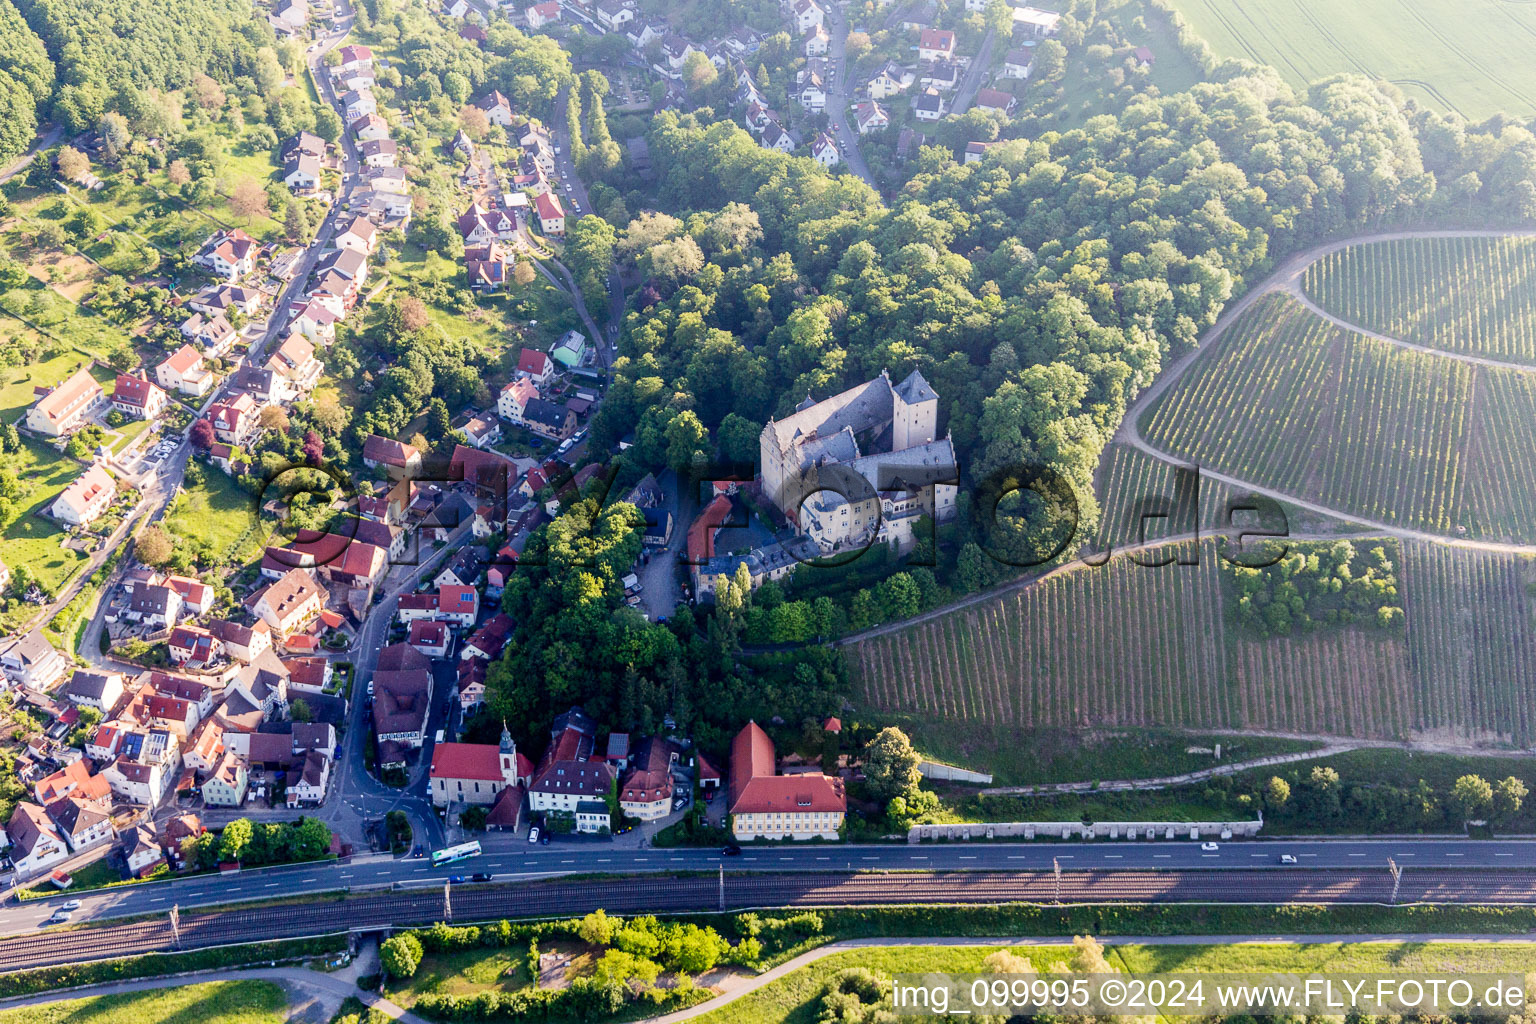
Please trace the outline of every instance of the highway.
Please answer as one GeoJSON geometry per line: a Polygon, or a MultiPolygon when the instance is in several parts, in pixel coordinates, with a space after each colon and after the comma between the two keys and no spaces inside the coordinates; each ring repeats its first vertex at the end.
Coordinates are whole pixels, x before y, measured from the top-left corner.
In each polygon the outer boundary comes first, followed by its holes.
{"type": "MultiPolygon", "coordinates": [[[[800,871],[737,875],[703,872],[691,875],[545,881],[446,888],[437,886],[402,892],[384,890],[270,906],[179,913],[179,942],[168,915],[86,928],[54,929],[0,939],[0,972],[154,951],[426,924],[440,920],[465,923],[511,917],[576,916],[600,907],[619,914],[733,910],[753,908],[948,904],[1067,903],[1392,904],[1394,883],[1386,870],[1237,868],[1230,870],[1064,870],[1059,878],[1050,870],[1021,871],[915,872],[896,874],[800,871]]],[[[1438,868],[1405,871],[1396,902],[1497,905],[1536,905],[1536,871],[1472,871],[1438,868]]]]}
{"type": "Polygon", "coordinates": [[[5,906],[0,912],[0,935],[33,932],[67,898],[81,899],[75,923],[194,907],[313,894],[329,890],[396,885],[434,885],[456,874],[492,873],[497,881],[576,873],[659,873],[685,871],[756,873],[898,870],[908,871],[1005,872],[1052,871],[1054,861],[1065,871],[1106,870],[1168,871],[1183,870],[1261,872],[1293,876],[1319,870],[1345,870],[1388,877],[1388,860],[1393,859],[1409,878],[1422,869],[1492,869],[1536,871],[1536,843],[1521,841],[1407,840],[1334,841],[1310,839],[1225,842],[1211,853],[1192,841],[1064,843],[953,843],[918,845],[843,845],[746,846],[740,856],[723,857],[718,849],[618,849],[602,841],[563,840],[544,847],[508,842],[503,849],[498,838],[485,841],[499,844],[474,860],[435,869],[426,859],[395,858],[386,854],[359,855],[347,863],[295,865],[222,876],[201,876],[5,906]],[[1281,855],[1295,856],[1296,867],[1280,865],[1281,855]]]}

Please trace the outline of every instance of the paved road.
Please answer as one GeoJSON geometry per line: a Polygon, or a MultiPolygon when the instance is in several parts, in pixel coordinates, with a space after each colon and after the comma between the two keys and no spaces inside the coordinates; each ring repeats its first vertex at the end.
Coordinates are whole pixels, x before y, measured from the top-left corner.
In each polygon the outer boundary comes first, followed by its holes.
{"type": "MultiPolygon", "coordinates": [[[[1461,868],[1536,869],[1536,841],[1380,840],[1342,841],[1277,839],[1220,843],[1214,853],[1191,841],[1005,844],[845,845],[748,846],[739,857],[724,858],[717,849],[617,850],[608,844],[567,841],[488,853],[471,862],[435,869],[427,860],[397,859],[384,855],[360,855],[347,864],[299,865],[243,873],[230,877],[205,876],[73,896],[84,902],[75,922],[166,911],[173,903],[186,908],[362,886],[429,885],[457,873],[492,872],[499,879],[593,872],[657,872],[729,870],[751,872],[877,870],[1040,871],[1059,861],[1063,869],[1278,869],[1281,854],[1295,855],[1302,869],[1386,870],[1389,857],[1405,868],[1461,868]]],[[[0,935],[33,930],[69,896],[0,908],[0,935]]],[[[361,782],[357,791],[372,792],[361,782]]]]}
{"type": "Polygon", "coordinates": [[[5,183],[26,169],[40,153],[58,143],[63,133],[62,127],[51,125],[40,126],[39,133],[29,150],[0,172],[0,184],[5,183]]]}
{"type": "Polygon", "coordinates": [[[958,88],[955,101],[950,112],[954,115],[962,115],[966,113],[978,93],[985,70],[990,66],[992,51],[995,44],[995,31],[989,30],[984,38],[978,53],[971,62],[958,88]]]}
{"type": "Polygon", "coordinates": [[[831,31],[827,59],[834,72],[829,83],[827,107],[831,123],[836,125],[835,135],[842,158],[847,167],[878,191],[878,187],[860,150],[859,136],[853,122],[850,74],[846,53],[846,42],[850,30],[847,17],[837,4],[828,4],[826,10],[826,19],[831,31]]]}

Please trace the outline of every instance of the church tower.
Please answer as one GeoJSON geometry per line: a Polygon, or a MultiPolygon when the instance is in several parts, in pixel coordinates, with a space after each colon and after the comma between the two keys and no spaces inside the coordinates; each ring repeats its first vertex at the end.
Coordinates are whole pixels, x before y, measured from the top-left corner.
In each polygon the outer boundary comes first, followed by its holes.
{"type": "Polygon", "coordinates": [[[518,782],[517,769],[517,754],[515,744],[504,722],[499,745],[499,764],[501,776],[508,786],[514,785],[518,782]]]}

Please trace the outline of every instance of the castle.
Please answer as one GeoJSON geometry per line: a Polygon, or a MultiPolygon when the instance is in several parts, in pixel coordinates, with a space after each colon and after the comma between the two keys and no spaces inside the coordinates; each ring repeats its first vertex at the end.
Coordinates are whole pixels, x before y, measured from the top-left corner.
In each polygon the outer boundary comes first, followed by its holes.
{"type": "Polygon", "coordinates": [[[762,491],[825,555],[875,542],[893,544],[902,552],[914,546],[913,524],[924,513],[941,522],[954,517],[958,469],[950,437],[936,438],[938,395],[916,369],[899,384],[893,385],[887,373],[818,403],[807,397],[793,414],[781,420],[770,419],[759,436],[762,491]]]}

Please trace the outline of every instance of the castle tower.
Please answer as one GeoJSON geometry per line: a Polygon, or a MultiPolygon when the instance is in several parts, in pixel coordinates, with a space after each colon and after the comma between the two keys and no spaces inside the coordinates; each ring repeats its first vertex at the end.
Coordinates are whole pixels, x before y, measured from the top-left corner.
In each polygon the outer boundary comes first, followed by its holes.
{"type": "Polygon", "coordinates": [[[936,437],[937,410],[938,396],[919,371],[914,370],[901,383],[893,387],[892,450],[898,451],[932,442],[936,437]]]}
{"type": "Polygon", "coordinates": [[[514,785],[518,782],[517,773],[517,754],[515,744],[504,722],[499,745],[499,767],[503,780],[509,785],[514,785]]]}

